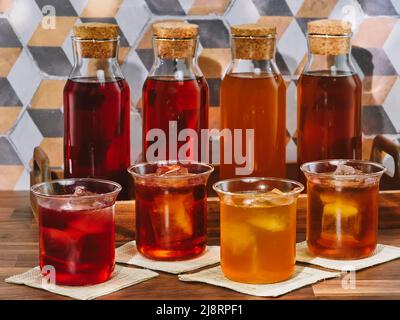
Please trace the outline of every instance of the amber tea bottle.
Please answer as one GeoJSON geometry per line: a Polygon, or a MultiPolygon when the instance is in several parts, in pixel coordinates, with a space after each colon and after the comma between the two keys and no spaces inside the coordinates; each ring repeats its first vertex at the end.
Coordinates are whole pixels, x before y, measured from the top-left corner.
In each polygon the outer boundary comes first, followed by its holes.
{"type": "Polygon", "coordinates": [[[221,179],[232,178],[239,175],[236,169],[242,166],[235,161],[235,148],[242,149],[238,151],[244,156],[247,147],[245,129],[254,129],[254,141],[250,147],[254,152],[254,164],[252,172],[244,175],[254,176],[285,177],[285,142],[286,128],[285,124],[286,92],[285,83],[274,60],[276,28],[271,26],[252,24],[236,25],[231,27],[232,61],[225,76],[222,81],[220,93],[221,103],[221,129],[229,129],[232,133],[232,155],[225,154],[225,143],[230,143],[226,137],[221,137],[221,161],[220,171],[221,179]],[[236,128],[242,130],[242,143],[233,137],[233,132],[236,128]]]}
{"type": "Polygon", "coordinates": [[[324,159],[361,159],[361,82],[352,64],[350,55],[351,23],[338,20],[319,20],[308,23],[308,45],[309,51],[307,64],[298,81],[298,129],[297,133],[298,159],[299,165],[306,162],[324,159]]]}

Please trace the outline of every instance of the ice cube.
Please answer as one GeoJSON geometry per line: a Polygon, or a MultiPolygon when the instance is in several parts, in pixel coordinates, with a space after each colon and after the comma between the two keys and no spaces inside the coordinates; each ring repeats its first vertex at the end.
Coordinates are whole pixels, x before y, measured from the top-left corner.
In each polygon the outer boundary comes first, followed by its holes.
{"type": "Polygon", "coordinates": [[[193,236],[193,207],[194,201],[192,192],[186,193],[174,194],[166,194],[155,197],[153,207],[151,214],[151,222],[156,240],[159,244],[167,244],[173,242],[182,241],[193,236]]]}
{"type": "Polygon", "coordinates": [[[350,166],[340,163],[339,162],[334,172],[333,171],[333,175],[362,175],[363,173],[363,172],[351,166],[350,166]]]}
{"type": "Polygon", "coordinates": [[[256,247],[255,235],[252,231],[249,225],[244,224],[239,222],[233,223],[225,222],[221,230],[221,239],[223,248],[228,250],[234,255],[239,255],[248,254],[256,247]]]}
{"type": "Polygon", "coordinates": [[[361,228],[361,216],[356,206],[350,202],[336,201],[337,202],[329,203],[325,204],[323,208],[322,219],[322,235],[333,240],[341,240],[342,236],[345,237],[349,237],[357,239],[359,236],[361,228]]]}
{"type": "Polygon", "coordinates": [[[82,186],[77,186],[76,188],[75,186],[74,193],[71,195],[74,197],[78,197],[94,195],[97,194],[86,189],[86,187],[82,186]]]}
{"type": "Polygon", "coordinates": [[[178,165],[172,165],[164,166],[157,168],[156,172],[155,173],[156,176],[177,176],[188,175],[188,169],[184,167],[177,164],[178,165]]]}
{"type": "Polygon", "coordinates": [[[291,196],[286,196],[283,192],[278,189],[274,188],[274,189],[265,193],[259,194],[256,195],[255,200],[252,205],[258,207],[267,207],[284,206],[289,205],[294,202],[294,198],[291,196]]]}
{"type": "Polygon", "coordinates": [[[275,232],[282,231],[288,228],[289,222],[289,214],[282,213],[264,212],[253,213],[252,214],[248,221],[250,225],[254,227],[263,229],[263,230],[271,232],[275,232]]]}

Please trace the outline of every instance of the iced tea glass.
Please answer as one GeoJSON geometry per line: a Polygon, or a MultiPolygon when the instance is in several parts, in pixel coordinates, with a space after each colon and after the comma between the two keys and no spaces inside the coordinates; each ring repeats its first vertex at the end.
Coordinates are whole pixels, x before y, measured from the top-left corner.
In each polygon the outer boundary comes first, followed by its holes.
{"type": "Polygon", "coordinates": [[[358,160],[323,160],[302,164],[301,169],[307,178],[307,241],[310,252],[315,255],[333,259],[358,259],[370,256],[374,252],[377,242],[378,216],[378,201],[379,181],[385,169],[381,164],[358,160]]]}
{"type": "Polygon", "coordinates": [[[202,253],[206,247],[207,193],[206,183],[213,168],[209,165],[195,162],[173,161],[158,161],[160,162],[143,163],[132,166],[128,169],[135,181],[136,231],[136,244],[139,252],[150,259],[161,260],[182,260],[191,258],[202,253]]]}
{"type": "Polygon", "coordinates": [[[41,183],[32,186],[31,190],[38,205],[39,221],[40,268],[45,276],[50,267],[54,268],[56,284],[78,286],[101,283],[109,279],[114,269],[115,263],[115,241],[114,206],[116,198],[121,189],[119,184],[111,181],[85,178],[73,178],[41,183]]]}
{"type": "Polygon", "coordinates": [[[242,283],[265,284],[283,281],[291,277],[294,271],[296,250],[296,211],[297,197],[304,187],[300,183],[289,180],[274,178],[242,178],[219,181],[213,187],[220,199],[220,229],[221,251],[221,267],[225,276],[231,280],[242,283]]]}

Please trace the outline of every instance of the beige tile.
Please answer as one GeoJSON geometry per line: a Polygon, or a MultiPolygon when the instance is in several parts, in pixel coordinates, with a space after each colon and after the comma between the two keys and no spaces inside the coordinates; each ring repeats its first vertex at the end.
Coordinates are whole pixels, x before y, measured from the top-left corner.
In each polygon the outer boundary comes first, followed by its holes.
{"type": "Polygon", "coordinates": [[[13,1],[14,0],[0,0],[0,12],[2,12],[2,13],[7,11],[12,7],[13,1]]]}
{"type": "Polygon", "coordinates": [[[230,0],[195,0],[191,8],[188,13],[190,15],[205,15],[212,14],[221,15],[224,13],[228,6],[230,2],[230,0]]]}
{"type": "Polygon", "coordinates": [[[0,191],[11,190],[13,190],[21,175],[24,169],[25,168],[21,165],[0,165],[0,191]]]}
{"type": "Polygon", "coordinates": [[[76,17],[55,17],[56,25],[55,29],[47,29],[43,28],[42,23],[39,24],[36,30],[30,40],[28,44],[30,46],[44,46],[57,47],[62,46],[68,35],[72,27],[75,23],[77,19],[76,17]]]}
{"type": "Polygon", "coordinates": [[[287,28],[294,18],[293,17],[277,16],[261,16],[257,22],[257,24],[272,25],[276,26],[277,32],[277,38],[279,39],[283,34],[285,32],[287,28]]]}
{"type": "Polygon", "coordinates": [[[331,12],[334,8],[338,1],[339,0],[305,0],[300,8],[297,13],[296,16],[301,17],[307,17],[324,18],[329,16],[331,12]]]}
{"type": "Polygon", "coordinates": [[[353,45],[362,47],[367,48],[382,48],[387,38],[392,30],[394,26],[398,19],[387,17],[372,17],[364,20],[360,25],[352,40],[353,45]]]}
{"type": "Polygon", "coordinates": [[[50,162],[50,166],[55,167],[61,167],[63,164],[63,138],[44,138],[41,143],[40,145],[49,158],[50,162]]]}
{"type": "Polygon", "coordinates": [[[370,158],[370,157],[372,146],[373,141],[374,137],[370,137],[371,136],[367,137],[363,137],[362,142],[362,159],[365,160],[369,160],[370,158]]]}
{"type": "Polygon", "coordinates": [[[119,48],[118,61],[121,66],[124,63],[127,56],[129,52],[130,48],[128,47],[121,47],[119,48]]]}
{"type": "Polygon", "coordinates": [[[124,0],[101,0],[101,4],[99,0],[88,0],[87,6],[84,9],[81,15],[83,17],[95,17],[99,18],[102,17],[114,17],[116,14],[123,1],[124,0]]]}
{"type": "Polygon", "coordinates": [[[395,76],[367,76],[363,79],[362,98],[362,104],[367,106],[374,105],[382,105],[395,82],[397,77],[395,76]]]}
{"type": "Polygon", "coordinates": [[[0,134],[4,134],[8,132],[14,124],[21,110],[21,107],[0,107],[0,134]]]}
{"type": "Polygon", "coordinates": [[[64,80],[43,80],[40,84],[33,97],[31,103],[31,108],[50,109],[60,109],[63,105],[63,91],[66,81],[64,80]]]}
{"type": "Polygon", "coordinates": [[[0,77],[6,77],[18,58],[21,52],[21,48],[0,48],[0,77]]]}
{"type": "Polygon", "coordinates": [[[221,78],[223,75],[231,60],[231,50],[228,48],[203,48],[203,49],[198,59],[199,66],[206,78],[221,78]]]}
{"type": "Polygon", "coordinates": [[[210,107],[209,110],[209,128],[212,129],[220,129],[220,107],[210,107]]]}

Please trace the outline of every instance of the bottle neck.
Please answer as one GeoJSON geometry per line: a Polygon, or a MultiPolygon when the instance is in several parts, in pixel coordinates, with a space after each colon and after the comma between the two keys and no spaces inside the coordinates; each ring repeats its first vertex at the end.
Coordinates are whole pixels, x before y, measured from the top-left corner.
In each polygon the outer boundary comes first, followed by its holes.
{"type": "Polygon", "coordinates": [[[232,62],[227,72],[228,74],[233,73],[243,73],[252,74],[256,76],[260,74],[280,74],[279,70],[274,60],[275,50],[275,36],[267,37],[243,37],[233,36],[231,40],[232,56],[232,62]]]}
{"type": "Polygon", "coordinates": [[[320,72],[333,75],[340,74],[352,74],[356,72],[351,60],[351,54],[350,35],[337,36],[321,35],[308,35],[308,60],[303,72],[320,72]]]}
{"type": "Polygon", "coordinates": [[[348,53],[337,55],[326,55],[314,54],[309,52],[308,56],[308,60],[303,72],[304,73],[312,73],[319,72],[332,75],[341,74],[352,74],[357,73],[352,63],[350,53],[348,53]]]}
{"type": "Polygon", "coordinates": [[[190,39],[166,39],[153,37],[153,46],[155,58],[151,69],[149,73],[149,77],[158,77],[156,76],[170,77],[179,80],[200,77],[202,74],[198,66],[196,57],[197,43],[198,42],[196,38],[190,39]]]}
{"type": "Polygon", "coordinates": [[[86,78],[101,82],[108,81],[112,81],[124,78],[119,65],[117,57],[118,57],[119,41],[118,39],[114,39],[97,41],[95,40],[85,41],[77,39],[73,39],[74,65],[69,77],[73,79],[78,78],[86,78]]]}

